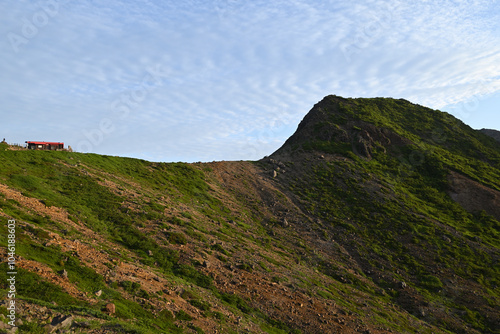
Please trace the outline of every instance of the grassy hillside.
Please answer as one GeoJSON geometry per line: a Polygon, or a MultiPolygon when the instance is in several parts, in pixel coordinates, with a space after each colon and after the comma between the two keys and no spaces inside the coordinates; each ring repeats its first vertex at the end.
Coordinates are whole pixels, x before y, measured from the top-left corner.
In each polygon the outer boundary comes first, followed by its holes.
{"type": "MultiPolygon", "coordinates": [[[[84,333],[215,333],[291,333],[389,333],[498,333],[500,308],[499,219],[496,209],[500,200],[500,147],[498,142],[474,130],[449,115],[401,100],[385,99],[345,99],[331,95],[316,105],[303,120],[295,134],[273,155],[258,162],[225,162],[201,164],[155,163],[134,159],[64,152],[16,151],[0,145],[0,216],[3,236],[8,218],[17,220],[18,300],[23,306],[21,331],[37,333],[57,314],[73,315],[72,329],[84,333]],[[115,312],[105,311],[109,303],[115,304],[115,312]],[[59,273],[66,269],[67,279],[59,273]]],[[[6,263],[0,271],[2,289],[6,289],[6,263]]]]}
{"type": "MultiPolygon", "coordinates": [[[[336,239],[349,236],[350,251],[379,286],[394,286],[394,282],[403,282],[411,288],[392,292],[394,301],[411,313],[424,315],[423,305],[434,305],[446,309],[437,317],[447,330],[461,332],[462,320],[481,332],[494,332],[498,327],[498,312],[500,268],[498,264],[500,241],[499,216],[478,209],[467,211],[452,199],[450,184],[454,171],[491,189],[499,190],[500,145],[491,138],[470,128],[450,115],[401,100],[385,99],[346,99],[330,96],[316,105],[306,117],[290,140],[272,156],[293,164],[292,172],[280,176],[288,187],[314,216],[321,218],[321,227],[326,235],[336,239]],[[411,299],[421,299],[408,303],[407,293],[411,299]]],[[[496,206],[500,205],[498,194],[492,190],[496,206]]]]}

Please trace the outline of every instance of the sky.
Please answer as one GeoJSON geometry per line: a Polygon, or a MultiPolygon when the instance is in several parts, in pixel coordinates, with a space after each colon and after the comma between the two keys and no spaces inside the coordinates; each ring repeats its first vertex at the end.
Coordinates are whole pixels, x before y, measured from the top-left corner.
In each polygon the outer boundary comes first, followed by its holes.
{"type": "Polygon", "coordinates": [[[455,0],[415,1],[396,1],[232,0],[137,1],[123,0],[39,0],[35,1],[3,0],[0,5],[0,135],[10,143],[23,143],[28,140],[61,141],[76,151],[131,157],[163,162],[184,161],[254,160],[273,153],[295,131],[299,122],[316,102],[331,94],[347,97],[386,97],[403,98],[416,103],[451,113],[472,127],[500,129],[500,7],[496,1],[455,0]]]}

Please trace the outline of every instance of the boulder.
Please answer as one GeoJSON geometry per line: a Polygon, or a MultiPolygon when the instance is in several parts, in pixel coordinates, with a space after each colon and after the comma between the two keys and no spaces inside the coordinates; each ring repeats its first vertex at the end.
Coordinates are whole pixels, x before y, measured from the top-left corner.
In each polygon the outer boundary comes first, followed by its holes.
{"type": "Polygon", "coordinates": [[[47,324],[43,327],[45,332],[45,333],[50,334],[48,333],[52,333],[56,330],[55,326],[52,326],[51,324],[47,324]]]}
{"type": "Polygon", "coordinates": [[[58,315],[52,319],[51,323],[44,326],[45,333],[55,333],[61,330],[61,331],[65,329],[70,327],[73,323],[73,317],[74,316],[70,315],[65,316],[61,314],[58,315]]]}
{"type": "Polygon", "coordinates": [[[115,308],[115,304],[111,303],[108,303],[105,307],[105,312],[110,314],[114,314],[116,310],[115,308]]]}
{"type": "Polygon", "coordinates": [[[60,271],[58,271],[58,274],[65,278],[69,277],[68,276],[68,272],[64,269],[60,271]]]}
{"type": "Polygon", "coordinates": [[[52,319],[51,324],[53,326],[57,328],[55,329],[70,327],[73,321],[73,316],[70,315],[66,316],[62,315],[58,315],[52,319]]]}

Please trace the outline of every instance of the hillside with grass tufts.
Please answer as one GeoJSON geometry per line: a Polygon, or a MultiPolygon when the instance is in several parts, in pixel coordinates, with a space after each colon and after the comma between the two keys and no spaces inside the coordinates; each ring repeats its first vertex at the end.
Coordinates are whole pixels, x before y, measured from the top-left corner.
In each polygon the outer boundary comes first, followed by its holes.
{"type": "MultiPolygon", "coordinates": [[[[13,150],[6,144],[0,144],[0,205],[1,235],[7,236],[7,220],[16,220],[17,324],[20,333],[457,333],[500,333],[500,143],[486,132],[474,130],[449,114],[401,100],[384,98],[356,99],[328,96],[315,105],[280,149],[259,161],[196,163],[159,163],[127,158],[68,152],[13,150]]],[[[2,261],[0,272],[2,295],[0,332],[7,332],[7,263],[2,261]]],[[[2,258],[7,259],[6,236],[0,248],[2,258]]]]}

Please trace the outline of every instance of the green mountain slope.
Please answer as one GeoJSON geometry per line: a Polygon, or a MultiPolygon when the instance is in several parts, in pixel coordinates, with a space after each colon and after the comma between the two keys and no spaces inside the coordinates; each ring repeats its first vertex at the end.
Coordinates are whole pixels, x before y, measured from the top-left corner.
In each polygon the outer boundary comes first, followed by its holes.
{"type": "MultiPolygon", "coordinates": [[[[447,329],[458,332],[464,331],[455,315],[466,314],[470,324],[481,332],[489,332],[498,327],[498,290],[499,206],[498,179],[500,146],[494,140],[479,133],[447,114],[416,105],[403,100],[381,99],[347,99],[331,96],[317,104],[300,124],[297,132],[272,157],[285,161],[289,160],[299,172],[286,173],[280,176],[313,215],[319,217],[326,234],[337,240],[349,235],[350,254],[363,264],[362,268],[380,286],[394,286],[394,282],[403,282],[410,287],[394,292],[394,299],[410,313],[423,315],[429,304],[445,308],[441,314],[435,314],[447,329]],[[477,205],[468,205],[470,213],[453,200],[456,191],[478,193],[485,192],[477,205]],[[459,177],[469,180],[469,189],[455,189],[451,187],[459,177]],[[491,202],[489,213],[482,210],[487,201],[491,202]]],[[[463,197],[470,202],[477,199],[463,197]]]]}
{"type": "MultiPolygon", "coordinates": [[[[17,279],[20,331],[35,333],[59,328],[47,324],[59,313],[73,318],[67,326],[80,333],[237,333],[241,332],[264,333],[497,333],[500,326],[499,252],[500,214],[500,143],[480,132],[472,129],[450,115],[401,100],[387,99],[347,99],[328,95],[308,113],[293,136],[276,152],[258,162],[223,162],[202,164],[162,163],[81,153],[12,150],[6,145],[0,146],[0,213],[3,235],[7,235],[7,220],[16,219],[17,279]]],[[[4,262],[0,271],[2,292],[6,290],[7,267],[4,262]]],[[[0,311],[7,316],[4,305],[0,311]]]]}

